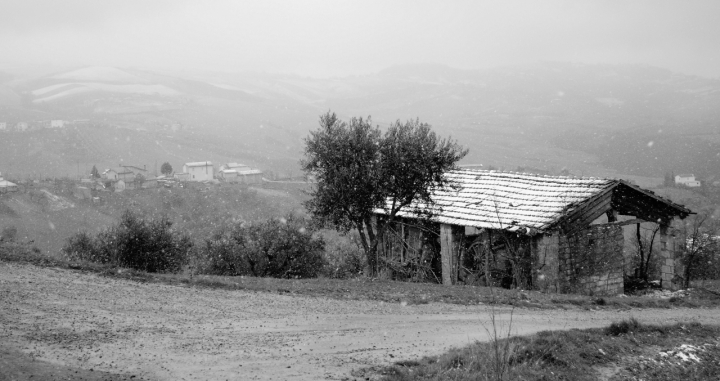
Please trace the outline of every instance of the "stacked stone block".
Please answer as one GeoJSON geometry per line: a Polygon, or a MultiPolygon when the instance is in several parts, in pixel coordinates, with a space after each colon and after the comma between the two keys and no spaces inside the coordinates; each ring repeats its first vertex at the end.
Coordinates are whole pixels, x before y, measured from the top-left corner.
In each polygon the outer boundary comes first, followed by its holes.
{"type": "Polygon", "coordinates": [[[622,228],[616,225],[594,225],[586,229],[571,235],[560,235],[558,242],[558,277],[559,293],[574,293],[592,295],[612,295],[623,293],[624,289],[623,280],[623,252],[624,238],[622,228]]]}
{"type": "Polygon", "coordinates": [[[678,265],[676,267],[676,252],[677,250],[676,233],[674,229],[664,226],[660,229],[660,254],[662,262],[661,269],[661,283],[663,289],[675,290],[679,289],[681,285],[675,282],[676,276],[676,271],[680,270],[678,265]]]}

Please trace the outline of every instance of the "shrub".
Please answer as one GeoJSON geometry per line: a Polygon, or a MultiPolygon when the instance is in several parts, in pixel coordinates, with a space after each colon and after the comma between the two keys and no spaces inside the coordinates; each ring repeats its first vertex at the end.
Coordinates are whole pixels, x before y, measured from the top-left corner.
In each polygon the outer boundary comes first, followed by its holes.
{"type": "Polygon", "coordinates": [[[316,277],[326,263],[322,255],[325,243],[321,237],[315,237],[312,229],[308,228],[308,222],[293,215],[284,218],[277,218],[253,224],[239,223],[218,230],[206,242],[201,254],[203,261],[201,273],[218,275],[249,275],[261,277],[294,278],[316,277]]]}
{"type": "Polygon", "coordinates": [[[83,260],[100,263],[107,263],[149,272],[177,272],[185,262],[192,245],[190,239],[186,236],[178,234],[171,229],[172,224],[168,218],[162,217],[158,219],[146,220],[137,214],[130,211],[124,211],[119,224],[100,233],[93,239],[84,232],[71,236],[62,250],[67,258],[71,260],[83,260]]]}
{"type": "Polygon", "coordinates": [[[324,255],[327,263],[322,272],[324,276],[331,278],[344,279],[356,277],[363,273],[366,261],[362,250],[356,242],[359,238],[356,234],[342,235],[335,231],[325,231],[324,237],[326,242],[325,254],[324,255]]]}
{"type": "Polygon", "coordinates": [[[94,257],[96,253],[95,243],[92,237],[85,232],[80,232],[68,238],[65,245],[62,250],[68,258],[85,260],[94,262],[105,263],[107,261],[101,261],[94,257]]]}

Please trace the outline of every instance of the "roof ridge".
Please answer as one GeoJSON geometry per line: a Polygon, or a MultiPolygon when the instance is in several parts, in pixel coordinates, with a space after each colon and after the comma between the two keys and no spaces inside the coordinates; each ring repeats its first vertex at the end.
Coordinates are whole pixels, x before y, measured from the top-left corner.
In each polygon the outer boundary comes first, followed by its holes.
{"type": "Polygon", "coordinates": [[[595,180],[602,180],[611,181],[614,179],[600,177],[584,176],[573,176],[553,175],[537,174],[524,172],[497,170],[471,169],[461,168],[449,170],[450,173],[455,172],[478,172],[490,174],[501,174],[522,175],[532,177],[563,179],[595,180]]]}

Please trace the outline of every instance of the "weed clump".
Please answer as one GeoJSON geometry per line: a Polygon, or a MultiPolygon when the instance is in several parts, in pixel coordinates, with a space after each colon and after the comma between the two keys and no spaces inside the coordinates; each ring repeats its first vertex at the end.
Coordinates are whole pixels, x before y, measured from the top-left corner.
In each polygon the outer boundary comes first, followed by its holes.
{"type": "Polygon", "coordinates": [[[605,334],[609,336],[617,336],[624,335],[629,333],[634,332],[639,330],[641,326],[639,322],[634,318],[612,323],[611,325],[605,328],[605,334]]]}

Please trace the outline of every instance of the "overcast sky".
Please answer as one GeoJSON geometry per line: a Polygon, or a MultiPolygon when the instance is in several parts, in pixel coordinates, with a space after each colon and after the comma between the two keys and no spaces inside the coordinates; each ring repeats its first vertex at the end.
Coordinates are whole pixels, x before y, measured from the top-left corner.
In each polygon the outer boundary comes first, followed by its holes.
{"type": "Polygon", "coordinates": [[[221,0],[190,1],[116,0],[0,0],[0,67],[34,64],[74,65],[100,65],[223,71],[258,71],[292,73],[321,77],[371,73],[393,65],[408,63],[439,63],[469,69],[547,61],[568,61],[590,63],[644,63],[685,73],[720,78],[720,0],[698,1],[420,1],[416,0],[352,1],[243,1],[221,0]]]}

